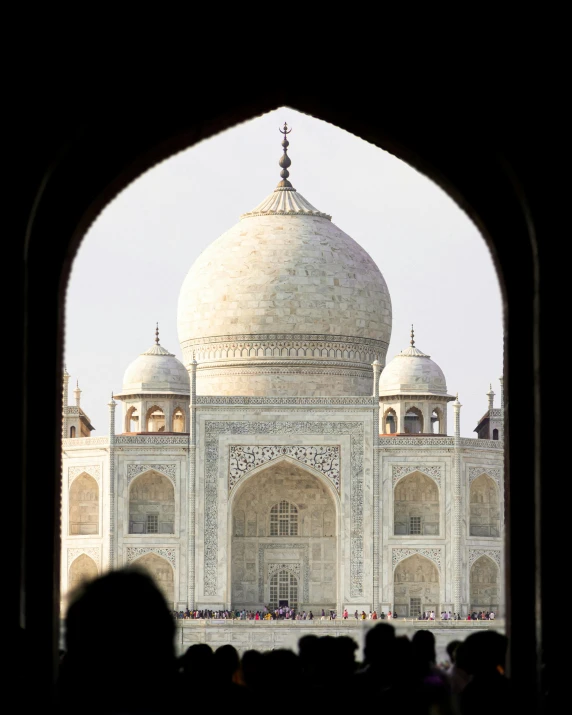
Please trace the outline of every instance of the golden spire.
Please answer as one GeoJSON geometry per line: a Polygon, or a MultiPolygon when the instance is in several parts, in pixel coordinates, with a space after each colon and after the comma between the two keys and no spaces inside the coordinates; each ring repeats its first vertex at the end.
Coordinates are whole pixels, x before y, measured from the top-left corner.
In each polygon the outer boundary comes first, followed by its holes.
{"type": "Polygon", "coordinates": [[[415,346],[414,333],[414,328],[412,323],[411,328],[411,339],[410,344],[413,348],[415,346]]]}
{"type": "Polygon", "coordinates": [[[156,324],[155,339],[156,346],[160,344],[159,337],[159,332],[158,321],[156,324]]]}

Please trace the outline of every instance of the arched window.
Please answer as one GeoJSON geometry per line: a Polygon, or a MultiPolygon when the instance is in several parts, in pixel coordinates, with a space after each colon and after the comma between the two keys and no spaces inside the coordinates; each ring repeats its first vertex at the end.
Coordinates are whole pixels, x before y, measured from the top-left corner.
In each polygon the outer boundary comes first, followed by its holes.
{"type": "Polygon", "coordinates": [[[395,486],[394,499],[394,535],[404,535],[435,536],[439,535],[439,493],[437,485],[432,479],[418,471],[416,471],[399,480],[395,486]]]}
{"type": "Polygon", "coordinates": [[[129,496],[129,534],[173,534],[175,518],[175,500],[173,483],[165,476],[155,471],[148,471],[135,479],[131,485],[129,496]]]}
{"type": "Polygon", "coordinates": [[[84,553],[78,556],[71,564],[68,575],[68,591],[71,591],[82,584],[94,579],[98,577],[98,571],[95,561],[86,554],[84,553]]]}
{"type": "Polygon", "coordinates": [[[385,434],[395,434],[397,431],[397,419],[395,411],[392,408],[388,408],[384,414],[384,422],[383,429],[385,434]]]}
{"type": "Polygon", "coordinates": [[[76,430],[75,426],[71,426],[70,429],[70,438],[75,438],[76,434],[76,430]]]}
{"type": "Polygon", "coordinates": [[[499,430],[497,429],[493,429],[493,440],[498,440],[499,438],[499,430]]]}
{"type": "Polygon", "coordinates": [[[495,481],[484,472],[472,482],[470,486],[470,536],[500,537],[500,514],[499,491],[498,487],[495,481]]]}
{"type": "Polygon", "coordinates": [[[296,609],[298,608],[298,581],[294,574],[287,570],[283,570],[274,574],[270,580],[270,602],[269,604],[271,609],[275,609],[281,606],[285,606],[296,609]]]}
{"type": "Polygon", "coordinates": [[[157,406],[152,406],[147,412],[147,432],[164,432],[166,423],[165,419],[165,415],[162,409],[157,406]]]}
{"type": "Polygon", "coordinates": [[[140,431],[139,421],[139,417],[137,409],[133,406],[129,408],[126,414],[125,421],[125,432],[135,432],[140,431]]]}
{"type": "Polygon", "coordinates": [[[483,555],[476,560],[471,569],[470,574],[470,610],[481,611],[493,611],[498,614],[500,597],[499,580],[499,568],[493,560],[487,556],[483,555]]]}
{"type": "Polygon", "coordinates": [[[400,562],[394,570],[394,610],[402,615],[416,618],[420,612],[431,611],[439,612],[439,573],[435,563],[426,558],[415,554],[400,562]]]}
{"type": "Polygon", "coordinates": [[[282,500],[279,504],[274,505],[271,509],[270,516],[270,536],[298,536],[298,511],[296,507],[286,500],[282,500]]]}
{"type": "Polygon", "coordinates": [[[147,553],[134,562],[135,567],[146,571],[152,577],[156,584],[163,594],[170,609],[174,607],[174,572],[170,563],[165,559],[153,553],[147,553]]]}
{"type": "Polygon", "coordinates": [[[173,424],[172,431],[175,432],[181,433],[185,431],[185,417],[184,413],[182,409],[178,407],[175,410],[173,414],[173,424]]]}
{"type": "Polygon", "coordinates": [[[411,407],[406,413],[404,420],[404,431],[408,434],[419,434],[423,432],[423,417],[421,411],[415,407],[411,407]]]}
{"type": "Polygon", "coordinates": [[[444,428],[441,410],[437,408],[434,408],[431,415],[431,430],[433,434],[444,434],[444,428]]]}
{"type": "Polygon", "coordinates": [[[74,479],[69,491],[69,535],[97,535],[99,532],[99,487],[96,480],[91,476],[84,472],[74,479]]]}

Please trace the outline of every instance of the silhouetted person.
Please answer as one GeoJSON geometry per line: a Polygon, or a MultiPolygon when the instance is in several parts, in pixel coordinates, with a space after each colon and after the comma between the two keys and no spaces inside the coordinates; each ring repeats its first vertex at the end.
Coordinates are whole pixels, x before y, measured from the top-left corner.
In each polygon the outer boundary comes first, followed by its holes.
{"type": "Polygon", "coordinates": [[[213,668],[215,680],[215,695],[217,703],[222,707],[233,706],[242,706],[250,701],[250,695],[244,686],[239,684],[240,678],[239,668],[240,666],[240,659],[237,651],[232,645],[227,644],[221,646],[215,650],[213,660],[213,668]]]}
{"type": "MultiPolygon", "coordinates": [[[[489,715],[498,715],[511,712],[511,697],[510,684],[504,673],[505,669],[508,640],[505,636],[495,631],[483,631],[470,634],[462,645],[466,668],[471,678],[459,695],[459,703],[461,715],[481,715],[485,712],[489,715]]],[[[461,645],[458,653],[461,655],[461,645]]]]}
{"type": "Polygon", "coordinates": [[[178,691],[177,664],[174,648],[175,623],[164,598],[150,577],[131,568],[107,574],[79,588],[73,595],[65,620],[65,653],[60,671],[59,692],[62,713],[152,713],[166,711],[173,707],[178,691]]]}
{"type": "Polygon", "coordinates": [[[191,686],[196,687],[197,683],[201,683],[201,687],[209,687],[215,683],[214,653],[210,645],[203,643],[195,643],[188,648],[184,655],[179,658],[179,665],[183,688],[191,686]]]}
{"type": "Polygon", "coordinates": [[[395,647],[395,629],[391,624],[380,622],[368,630],[365,637],[364,656],[364,667],[354,676],[355,686],[359,689],[367,690],[370,695],[374,696],[390,686],[393,682],[398,665],[395,661],[394,655],[395,647]]]}

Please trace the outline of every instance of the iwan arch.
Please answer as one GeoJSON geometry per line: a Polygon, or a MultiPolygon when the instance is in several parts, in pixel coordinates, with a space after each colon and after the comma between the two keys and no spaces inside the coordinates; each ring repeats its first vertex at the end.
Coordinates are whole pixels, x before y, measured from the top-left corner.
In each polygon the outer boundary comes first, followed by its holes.
{"type": "Polygon", "coordinates": [[[448,392],[445,376],[437,364],[417,347],[412,332],[410,345],[385,364],[392,326],[391,297],[380,270],[361,247],[295,190],[288,178],[288,142],[284,138],[281,180],[273,192],[200,255],[186,277],[179,296],[178,323],[182,362],[158,341],[128,365],[121,390],[110,400],[108,437],[87,437],[92,428],[76,394],[76,406],[68,406],[68,374],[64,375],[64,468],[62,592],[94,571],[70,568],[83,553],[102,569],[136,563],[153,574],[174,609],[245,607],[253,610],[282,601],[301,609],[395,610],[414,617],[424,606],[463,613],[476,606],[505,611],[500,575],[503,567],[503,405],[494,408],[492,391],[475,439],[460,438],[461,402],[448,392]],[[73,491],[73,479],[84,472],[91,489],[73,491]],[[124,414],[116,419],[117,401],[123,402],[124,414]],[[452,428],[448,429],[448,402],[452,403],[452,428]],[[88,499],[96,483],[98,499],[88,499]]]}

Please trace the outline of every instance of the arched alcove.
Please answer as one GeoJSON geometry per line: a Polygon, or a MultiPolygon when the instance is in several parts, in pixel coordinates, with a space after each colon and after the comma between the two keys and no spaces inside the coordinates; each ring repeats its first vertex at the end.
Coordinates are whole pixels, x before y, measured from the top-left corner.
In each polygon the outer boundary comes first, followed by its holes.
{"type": "Polygon", "coordinates": [[[392,408],[387,408],[384,413],[382,422],[383,430],[384,434],[393,434],[397,433],[397,416],[395,410],[392,408]]]}
{"type": "Polygon", "coordinates": [[[439,536],[440,512],[439,489],[434,480],[419,471],[415,471],[399,480],[394,488],[394,535],[439,536]]]}
{"type": "Polygon", "coordinates": [[[440,612],[440,585],[439,572],[434,562],[418,554],[414,554],[399,562],[394,571],[394,609],[399,615],[415,617],[421,612],[434,610],[436,614],[440,612]]]}
{"type": "Polygon", "coordinates": [[[173,610],[174,604],[174,570],[170,563],[162,557],[154,553],[150,552],[142,556],[135,561],[133,566],[147,572],[153,579],[163,594],[169,608],[173,610]]]}
{"type": "Polygon", "coordinates": [[[146,432],[164,432],[166,426],[165,413],[161,408],[155,405],[149,408],[146,415],[146,432]]]}
{"type": "Polygon", "coordinates": [[[178,407],[173,411],[172,428],[173,432],[181,433],[185,432],[185,414],[182,408],[178,407]]]}
{"type": "Polygon", "coordinates": [[[69,492],[69,535],[95,535],[99,534],[99,487],[97,482],[94,477],[84,472],[76,477],[72,483],[69,492]]]}
{"type": "Polygon", "coordinates": [[[70,432],[69,437],[71,438],[75,438],[76,436],[76,428],[75,426],[71,426],[70,428],[70,432]]]}
{"type": "Polygon", "coordinates": [[[321,479],[303,467],[288,460],[280,460],[257,472],[235,487],[236,492],[231,501],[231,535],[231,599],[233,607],[258,608],[269,603],[271,579],[283,567],[295,575],[299,608],[335,608],[337,593],[337,554],[336,501],[331,491],[321,479]]]}
{"type": "Polygon", "coordinates": [[[98,569],[96,563],[91,557],[84,553],[78,556],[72,563],[70,566],[68,574],[68,592],[72,591],[83,583],[87,582],[98,577],[98,569]]]}
{"type": "Polygon", "coordinates": [[[175,496],[173,483],[166,477],[153,469],[140,475],[131,483],[129,491],[129,534],[173,534],[175,523],[175,496]]]}
{"type": "Polygon", "coordinates": [[[444,419],[444,414],[443,410],[439,407],[434,407],[432,411],[431,418],[431,423],[432,433],[437,434],[445,434],[444,419]]]}
{"type": "Polygon", "coordinates": [[[484,473],[472,481],[470,488],[470,505],[469,532],[470,536],[495,537],[500,537],[500,514],[499,489],[495,481],[488,474],[484,473]]]}
{"type": "Polygon", "coordinates": [[[419,434],[424,432],[424,426],[423,415],[420,409],[416,407],[412,407],[407,410],[404,419],[404,432],[407,434],[419,434]]]}
{"type": "Polygon", "coordinates": [[[135,406],[131,406],[127,411],[125,417],[125,426],[124,428],[125,432],[136,432],[141,430],[140,421],[138,411],[135,406]]]}
{"type": "Polygon", "coordinates": [[[470,610],[479,612],[482,611],[493,611],[498,615],[499,611],[500,597],[500,570],[497,564],[488,556],[482,555],[473,564],[470,571],[470,610]]]}

